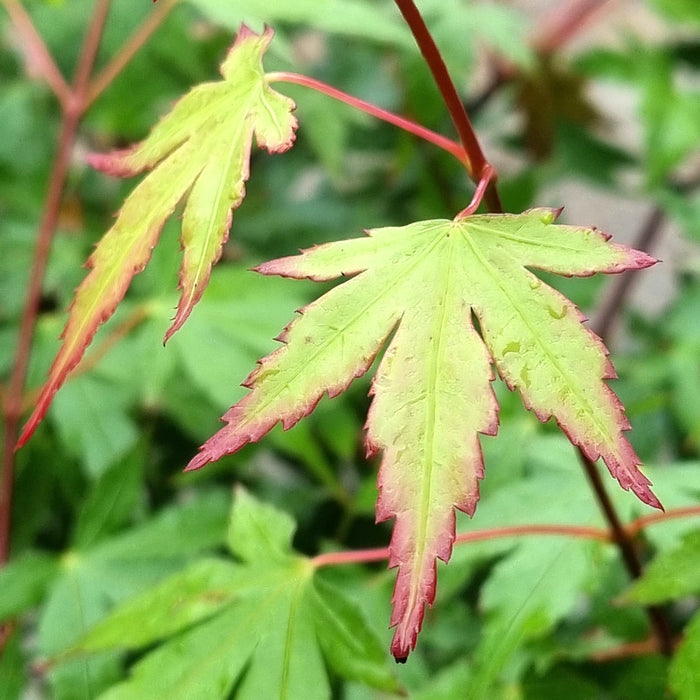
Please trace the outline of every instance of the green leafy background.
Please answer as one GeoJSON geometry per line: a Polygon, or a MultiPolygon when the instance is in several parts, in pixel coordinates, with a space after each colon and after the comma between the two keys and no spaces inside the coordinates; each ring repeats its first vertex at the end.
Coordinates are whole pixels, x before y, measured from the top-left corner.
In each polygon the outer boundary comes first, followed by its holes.
{"type": "MultiPolygon", "coordinates": [[[[390,528],[374,525],[376,462],[365,463],[361,443],[368,385],[362,380],[287,433],[277,429],[265,440],[192,475],[180,472],[197,447],[219,427],[218,416],[245,392],[238,386],[296,310],[311,298],[310,284],[256,277],[249,267],[313,244],[357,235],[361,229],[452,215],[467,204],[472,188],[450,156],[295,85],[283,87],[297,102],[300,128],[295,149],[275,159],[255,152],[246,201],[237,213],[234,234],[200,304],[164,350],[161,342],[177,301],[178,223],[168,224],[148,270],[136,278],[122,307],[99,333],[84,366],[59,393],[45,423],[18,456],[11,563],[0,572],[0,619],[15,621],[0,663],[0,698],[159,697],[278,697],[285,687],[290,697],[385,698],[628,698],[656,700],[669,688],[683,700],[700,694],[699,519],[684,518],[649,527],[638,543],[649,572],[632,588],[613,546],[584,539],[535,536],[495,539],[457,546],[450,566],[439,565],[438,596],[410,662],[398,668],[389,658],[389,605],[394,575],[381,565],[313,568],[310,558],[322,551],[387,545],[390,528]],[[641,604],[662,604],[682,642],[672,662],[653,654],[596,661],[604,653],[647,638],[648,628],[641,604]],[[203,660],[211,664],[211,674],[193,673],[203,660]]],[[[642,4],[646,25],[622,13],[607,23],[620,29],[613,42],[592,23],[571,46],[542,62],[527,46],[536,26],[506,3],[426,0],[421,5],[500,175],[506,209],[565,204],[564,221],[608,228],[618,241],[632,242],[653,207],[664,215],[657,270],[640,275],[632,305],[622,311],[610,343],[620,378],[614,384],[635,429],[629,434],[666,509],[697,505],[700,491],[700,201],[697,166],[700,143],[700,12],[697,3],[651,0],[642,4]],[[516,77],[483,101],[484,46],[516,65],[516,77]]],[[[81,266],[134,182],[110,180],[84,166],[80,152],[115,148],[142,138],[176,98],[198,82],[211,79],[241,20],[260,30],[266,21],[277,29],[266,68],[305,72],[450,135],[451,127],[424,66],[392,3],[375,0],[290,0],[286,2],[182,0],[156,34],[91,109],[83,123],[49,265],[30,368],[28,402],[47,374],[71,295],[85,273],[81,266]]],[[[0,122],[0,375],[8,376],[59,120],[58,110],[47,88],[27,76],[8,19],[0,12],[0,122]]],[[[603,526],[602,518],[567,439],[523,411],[520,400],[499,384],[500,436],[481,439],[489,469],[475,520],[458,519],[459,531],[538,523],[603,526]]],[[[70,76],[93,2],[34,0],[25,4],[62,69],[70,76]]],[[[153,8],[149,1],[113,2],[98,62],[104,64],[153,8]]],[[[551,281],[596,321],[611,281],[594,279],[551,281]]],[[[606,483],[625,521],[647,513],[633,497],[606,483]]]]}

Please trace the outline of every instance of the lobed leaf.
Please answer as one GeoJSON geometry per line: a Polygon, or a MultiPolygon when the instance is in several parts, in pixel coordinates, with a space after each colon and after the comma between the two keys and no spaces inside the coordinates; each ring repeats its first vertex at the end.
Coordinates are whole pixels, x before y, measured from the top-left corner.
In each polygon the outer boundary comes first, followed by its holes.
{"type": "Polygon", "coordinates": [[[639,461],[623,433],[630,428],[619,400],[604,381],[616,376],[600,339],[582,325],[584,318],[571,302],[541,281],[527,267],[578,277],[646,267],[656,262],[643,253],[607,241],[609,237],[593,228],[553,225],[559,210],[537,209],[518,215],[486,215],[451,221],[438,220],[370,231],[367,238],[325,244],[260,266],[259,273],[320,280],[356,275],[300,311],[300,316],[277,338],[285,345],[264,359],[243,384],[252,390],[223,416],[227,425],[207,441],[186,469],[195,469],[262,437],[280,420],[285,430],[312,411],[324,393],[334,397],[368,369],[377,353],[388,344],[372,384],[373,399],[366,424],[368,455],[382,450],[376,520],[396,519],[390,550],[390,566],[398,567],[391,624],[396,628],[391,650],[398,661],[404,661],[416,642],[426,605],[434,602],[437,558],[448,561],[454,539],[454,507],[473,515],[478,498],[478,481],[484,474],[478,434],[496,434],[498,405],[489,383],[495,378],[490,364],[542,422],[554,417],[570,440],[594,460],[601,457],[621,486],[652,506],[661,507],[640,470],[639,461]]]}
{"type": "Polygon", "coordinates": [[[330,697],[330,685],[324,659],[332,669],[344,676],[393,692],[400,687],[388,668],[381,644],[355,604],[319,576],[309,560],[295,553],[289,540],[295,525],[287,515],[258,501],[241,489],[237,489],[230,521],[229,544],[239,542],[240,548],[234,551],[243,563],[217,558],[202,559],[120,605],[84,635],[68,652],[67,658],[113,649],[140,649],[163,641],[134,664],[130,678],[112,687],[103,697],[119,699],[168,696],[174,698],[226,698],[235,684],[237,698],[330,697]],[[283,533],[274,532],[281,520],[283,533]]]}
{"type": "Polygon", "coordinates": [[[90,272],[77,290],[62,337],[63,344],[51,368],[49,377],[17,444],[23,446],[43,418],[55,394],[81,358],[101,323],[110,317],[125,294],[134,275],[145,269],[164,223],[188,192],[182,223],[183,258],[179,276],[181,293],[174,321],[165,336],[166,341],[184,323],[206,288],[213,265],[218,261],[231,226],[232,213],[244,199],[253,135],[259,147],[273,153],[287,151],[293,144],[297,123],[292,113],[294,102],[269,88],[262,67],[262,57],[274,35],[269,27],[259,36],[243,25],[221,68],[223,81],[197,86],[174,106],[143,142],[130,149],[106,155],[92,155],[89,160],[93,166],[110,174],[123,177],[153,169],[126,199],[113,227],[106,233],[87,262],[90,272]]]}

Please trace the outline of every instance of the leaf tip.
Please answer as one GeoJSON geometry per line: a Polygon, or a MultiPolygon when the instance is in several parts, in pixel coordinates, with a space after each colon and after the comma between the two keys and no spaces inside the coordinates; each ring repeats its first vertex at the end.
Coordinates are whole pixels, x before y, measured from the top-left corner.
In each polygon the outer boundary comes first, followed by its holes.
{"type": "Polygon", "coordinates": [[[642,251],[634,249],[630,249],[631,261],[631,267],[634,269],[643,269],[648,268],[662,261],[653,257],[642,251]]]}
{"type": "Polygon", "coordinates": [[[209,455],[203,450],[196,455],[190,461],[184,469],[185,473],[199,470],[211,461],[212,461],[209,455]]]}
{"type": "Polygon", "coordinates": [[[31,438],[39,425],[43,420],[60,385],[55,381],[51,381],[45,385],[32,413],[23,427],[20,435],[14,447],[15,452],[24,447],[31,438]]]}
{"type": "Polygon", "coordinates": [[[182,302],[178,307],[175,317],[171,325],[167,330],[164,336],[163,345],[165,346],[170,339],[184,324],[189,317],[193,307],[193,303],[183,305],[182,302]]]}
{"type": "Polygon", "coordinates": [[[650,488],[651,483],[645,478],[647,484],[642,488],[632,488],[636,496],[646,504],[663,512],[665,512],[665,508],[650,488]]]}
{"type": "Polygon", "coordinates": [[[113,151],[109,153],[88,153],[85,158],[88,165],[105,174],[116,177],[130,177],[140,172],[130,164],[128,158],[134,151],[133,147],[128,149],[113,151]]]}
{"type": "Polygon", "coordinates": [[[542,223],[547,225],[552,224],[559,218],[564,208],[562,205],[561,207],[542,209],[539,210],[542,223]]]}

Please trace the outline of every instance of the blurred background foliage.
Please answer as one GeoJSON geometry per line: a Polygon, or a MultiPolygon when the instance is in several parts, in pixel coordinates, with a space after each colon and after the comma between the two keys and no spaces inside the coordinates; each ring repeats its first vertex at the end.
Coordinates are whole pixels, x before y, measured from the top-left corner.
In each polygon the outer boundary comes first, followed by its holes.
{"type": "MultiPolygon", "coordinates": [[[[181,467],[217,427],[219,416],[245,392],[239,385],[297,310],[323,289],[318,285],[257,277],[246,269],[261,261],[374,227],[453,215],[468,203],[472,189],[456,161],[429,145],[297,85],[277,86],[297,101],[300,126],[295,149],[280,157],[254,153],[248,192],[210,286],[185,327],[164,348],[161,339],[176,306],[178,221],[170,222],[147,270],[136,278],[117,314],[108,322],[30,443],[17,454],[11,562],[0,571],[0,619],[10,620],[0,664],[0,698],[112,698],[175,697],[248,697],[265,687],[250,650],[230,646],[219,685],[166,685],[169,671],[202,662],[189,645],[223,645],[236,614],[221,629],[192,637],[215,608],[206,594],[214,573],[197,573],[211,557],[242,574],[253,560],[232,535],[224,559],[233,484],[246,486],[245,504],[272,533],[280,522],[298,553],[386,545],[390,526],[373,524],[377,461],[364,461],[362,435],[369,381],[362,379],[286,434],[277,428],[266,440],[197,473],[184,475],[181,467]],[[179,590],[184,576],[202,609],[137,641],[126,639],[144,613],[132,600],[155,591],[179,590]],[[104,625],[81,647],[91,655],[60,656],[97,623],[104,625]],[[122,647],[103,640],[123,629],[122,647]]],[[[666,508],[698,505],[700,477],[700,5],[694,0],[610,1],[554,46],[544,41],[555,3],[424,0],[418,3],[454,76],[488,156],[500,172],[500,189],[507,212],[538,205],[566,206],[565,221],[599,227],[664,259],[662,264],[637,276],[621,307],[613,279],[549,279],[604,328],[620,377],[614,384],[635,429],[630,435],[666,508]]],[[[638,540],[641,556],[653,564],[643,582],[632,589],[614,546],[585,539],[540,537],[502,538],[458,546],[448,567],[439,566],[438,598],[408,665],[394,668],[387,651],[392,573],[379,566],[328,568],[313,589],[316,602],[330,599],[357,649],[321,623],[294,651],[321,675],[311,697],[457,699],[644,698],[700,698],[700,549],[697,517],[654,524],[638,540]],[[640,603],[663,603],[676,635],[688,634],[672,662],[643,644],[650,632],[640,603]]],[[[452,133],[446,111],[406,27],[390,0],[183,0],[85,116],[74,153],[44,289],[25,398],[28,409],[55,353],[73,291],[85,273],[81,266],[134,183],[108,179],[84,165],[86,151],[116,149],[141,138],[176,98],[198,82],[216,79],[218,65],[242,20],[258,31],[267,22],[277,30],[265,67],[304,72],[448,135],[452,133]]],[[[0,12],[0,371],[5,389],[61,117],[53,96],[27,66],[18,36],[5,13],[0,12]]],[[[603,521],[572,448],[552,425],[542,425],[497,381],[502,410],[500,437],[482,439],[487,468],[476,518],[457,521],[461,531],[538,523],[602,526],[603,521]]],[[[24,3],[64,74],[71,75],[93,1],[34,0],[24,3]]],[[[153,9],[146,0],[113,2],[97,62],[104,65],[153,9]]],[[[607,480],[613,500],[626,522],[647,512],[642,505],[607,480]]],[[[267,650],[276,623],[260,619],[249,633],[267,650]]]]}

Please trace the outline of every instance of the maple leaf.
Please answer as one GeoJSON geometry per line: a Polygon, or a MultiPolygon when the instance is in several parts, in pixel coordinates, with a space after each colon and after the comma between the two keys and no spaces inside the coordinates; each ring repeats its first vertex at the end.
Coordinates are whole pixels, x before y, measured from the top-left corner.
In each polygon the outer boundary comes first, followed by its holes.
{"type": "Polygon", "coordinates": [[[186,468],[190,471],[261,438],[280,420],[285,430],[312,411],[324,393],[333,398],[368,370],[380,348],[389,342],[372,384],[373,399],[366,424],[368,454],[384,451],[378,478],[377,521],[396,518],[390,549],[390,567],[398,567],[391,622],[396,628],[391,650],[398,660],[405,660],[418,638],[426,604],[433,604],[436,582],[436,559],[449,560],[455,535],[455,507],[471,515],[476,507],[483,464],[478,434],[495,435],[498,425],[498,405],[490,384],[493,379],[492,362],[511,390],[518,389],[526,406],[543,422],[553,416],[572,442],[594,461],[601,457],[621,486],[652,506],[660,507],[623,432],[630,427],[621,404],[604,380],[616,377],[601,340],[582,324],[584,317],[570,301],[536,277],[526,266],[570,276],[644,268],[656,261],[645,254],[607,241],[609,237],[596,229],[553,225],[559,210],[537,209],[518,215],[484,215],[455,220],[436,220],[368,231],[368,237],[330,243],[258,266],[259,273],[322,281],[348,275],[354,276],[306,307],[278,338],[285,345],[263,359],[243,384],[252,390],[223,416],[228,425],[209,439],[186,468]]]}
{"type": "Polygon", "coordinates": [[[68,654],[151,647],[135,665],[129,678],[106,691],[103,698],[125,700],[153,697],[194,698],[229,698],[235,685],[235,698],[290,698],[323,699],[331,696],[328,668],[342,676],[395,694],[403,690],[387,666],[381,644],[358,606],[318,571],[311,560],[296,553],[290,544],[296,526],[287,514],[259,501],[238,487],[231,515],[227,545],[236,559],[205,557],[118,606],[81,638],[68,654]]]}
{"type": "Polygon", "coordinates": [[[144,269],[158,240],[163,225],[183,197],[188,196],[183,215],[181,241],[184,254],[179,276],[182,292],[173,323],[166,333],[165,340],[181,327],[206,288],[213,265],[218,261],[230,229],[233,211],[244,199],[253,134],[259,147],[273,153],[286,151],[293,145],[297,123],[293,115],[294,101],[272,90],[267,84],[261,61],[274,33],[269,27],[260,36],[243,25],[220,69],[224,80],[200,85],[181,98],[144,141],[127,150],[89,157],[90,164],[106,173],[126,177],[152,169],[125,201],[112,228],[103,237],[86,264],[91,270],[77,290],[62,337],[63,343],[32,414],[17,445],[24,445],[44,416],[57,390],[80,360],[100,324],[108,319],[124,296],[133,276],[144,269]]]}

